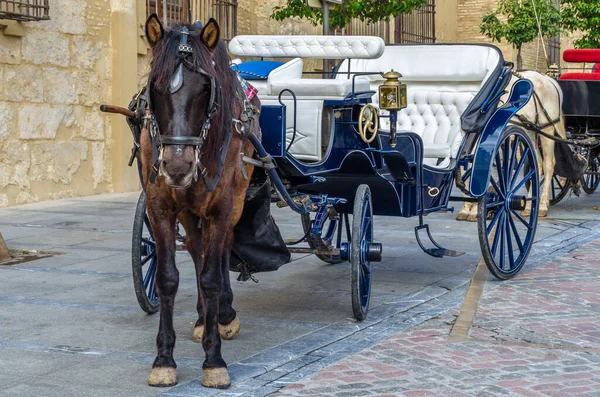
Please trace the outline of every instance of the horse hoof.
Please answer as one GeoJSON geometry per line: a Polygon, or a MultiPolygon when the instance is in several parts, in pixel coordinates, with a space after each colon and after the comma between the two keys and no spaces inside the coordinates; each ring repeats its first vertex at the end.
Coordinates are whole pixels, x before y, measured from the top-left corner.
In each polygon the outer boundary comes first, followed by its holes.
{"type": "Polygon", "coordinates": [[[456,218],[457,221],[465,221],[468,217],[468,215],[463,213],[459,213],[456,218]]]}
{"type": "Polygon", "coordinates": [[[231,384],[229,376],[226,368],[204,368],[203,371],[203,377],[201,382],[202,386],[211,388],[224,389],[228,388],[231,384]]]}
{"type": "MultiPolygon", "coordinates": [[[[530,210],[524,210],[520,212],[520,214],[522,217],[526,217],[530,216],[530,210]]],[[[541,216],[540,214],[539,216],[541,216]]]]}
{"type": "Polygon", "coordinates": [[[538,213],[538,217],[547,217],[548,210],[547,209],[545,210],[540,209],[538,213]]]}
{"type": "Polygon", "coordinates": [[[477,220],[477,216],[475,215],[469,215],[466,220],[469,222],[476,222],[477,220]]]}
{"type": "MultiPolygon", "coordinates": [[[[221,339],[226,340],[231,340],[235,338],[239,334],[241,326],[239,318],[236,316],[232,322],[226,325],[218,324],[218,328],[221,339]]],[[[200,343],[202,339],[204,331],[204,326],[196,326],[193,333],[192,337],[192,341],[200,343]]]]}
{"type": "Polygon", "coordinates": [[[196,326],[194,329],[192,337],[192,341],[200,343],[202,342],[202,339],[204,331],[204,326],[202,325],[200,326],[196,326]]]}
{"type": "Polygon", "coordinates": [[[148,379],[148,384],[153,387],[168,387],[173,386],[177,384],[176,373],[176,368],[159,366],[157,367],[153,367],[150,375],[148,379]]]}
{"type": "Polygon", "coordinates": [[[219,333],[222,339],[227,340],[231,340],[235,338],[239,334],[240,330],[240,319],[236,316],[232,322],[226,325],[218,324],[219,333]]]}

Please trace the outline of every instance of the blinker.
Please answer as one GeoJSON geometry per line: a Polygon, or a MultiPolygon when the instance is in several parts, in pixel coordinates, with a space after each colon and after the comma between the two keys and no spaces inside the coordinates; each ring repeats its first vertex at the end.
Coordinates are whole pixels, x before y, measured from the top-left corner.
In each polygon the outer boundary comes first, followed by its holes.
{"type": "MultiPolygon", "coordinates": [[[[172,76],[169,89],[170,93],[173,94],[177,92],[182,87],[183,83],[183,64],[179,63],[175,71],[172,76]]],[[[192,48],[188,44],[188,39],[189,31],[187,27],[183,27],[181,33],[181,37],[179,47],[179,53],[192,53],[192,48]]]]}

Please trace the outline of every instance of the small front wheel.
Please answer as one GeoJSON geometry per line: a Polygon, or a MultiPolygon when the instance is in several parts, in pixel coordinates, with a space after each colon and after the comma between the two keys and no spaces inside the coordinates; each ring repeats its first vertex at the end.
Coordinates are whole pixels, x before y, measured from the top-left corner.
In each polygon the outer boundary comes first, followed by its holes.
{"type": "Polygon", "coordinates": [[[504,132],[494,155],[488,191],[478,202],[478,232],[483,258],[490,272],[499,279],[508,279],[514,277],[524,265],[534,241],[539,209],[539,177],[537,163],[532,142],[524,131],[517,127],[511,127],[504,132]]]}
{"type": "Polygon", "coordinates": [[[157,312],[159,308],[159,299],[156,288],[155,282],[158,262],[157,261],[156,249],[152,231],[146,213],[146,196],[142,190],[136,208],[133,227],[132,244],[132,270],[134,289],[139,304],[143,311],[149,314],[157,312]]]}
{"type": "Polygon", "coordinates": [[[371,291],[371,274],[372,268],[370,254],[371,247],[373,240],[373,217],[371,193],[368,185],[363,184],[358,187],[355,197],[353,212],[352,231],[350,250],[351,276],[351,283],[352,305],[355,318],[359,321],[365,320],[368,311],[371,291]]]}

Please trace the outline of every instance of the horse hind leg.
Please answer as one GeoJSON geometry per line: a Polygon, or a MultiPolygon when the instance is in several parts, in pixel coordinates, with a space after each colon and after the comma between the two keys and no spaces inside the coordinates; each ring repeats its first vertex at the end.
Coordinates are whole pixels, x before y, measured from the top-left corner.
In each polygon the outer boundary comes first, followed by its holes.
{"type": "Polygon", "coordinates": [[[456,218],[456,220],[461,221],[466,221],[471,213],[471,209],[473,205],[473,203],[469,202],[463,202],[463,205],[459,213],[456,218]]]}
{"type": "MultiPolygon", "coordinates": [[[[241,327],[241,323],[232,305],[233,299],[233,294],[230,283],[229,267],[230,255],[231,250],[225,250],[223,255],[222,266],[223,281],[221,289],[221,295],[219,301],[219,321],[218,328],[220,337],[225,340],[232,340],[239,334],[241,327]]],[[[202,301],[199,294],[197,306],[199,317],[194,328],[192,339],[195,342],[201,342],[204,334],[204,321],[202,301]]]]}
{"type": "MultiPolygon", "coordinates": [[[[224,254],[222,267],[227,267],[222,269],[223,281],[220,300],[219,301],[219,333],[222,339],[229,340],[234,338],[239,333],[240,327],[240,322],[232,306],[233,296],[230,284],[229,273],[229,262],[230,250],[224,254]]],[[[202,246],[201,242],[202,238],[199,220],[198,216],[189,211],[183,211],[179,218],[181,223],[186,231],[186,247],[194,262],[196,269],[202,268],[202,246]]],[[[191,340],[200,343],[204,334],[204,312],[200,289],[198,289],[198,296],[196,308],[198,314],[198,318],[195,324],[191,340]]]]}

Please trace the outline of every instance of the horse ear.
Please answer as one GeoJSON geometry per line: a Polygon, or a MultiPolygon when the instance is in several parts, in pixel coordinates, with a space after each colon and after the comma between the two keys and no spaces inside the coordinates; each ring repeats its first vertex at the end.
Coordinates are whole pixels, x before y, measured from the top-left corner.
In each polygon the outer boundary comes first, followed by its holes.
{"type": "Polygon", "coordinates": [[[147,39],[151,47],[154,47],[164,36],[164,30],[162,25],[156,13],[152,13],[148,18],[145,25],[145,31],[147,39]]]}
{"type": "Polygon", "coordinates": [[[201,33],[201,39],[207,47],[211,51],[216,47],[219,41],[220,37],[220,29],[218,24],[215,19],[211,18],[207,24],[204,27],[201,33]]]}

